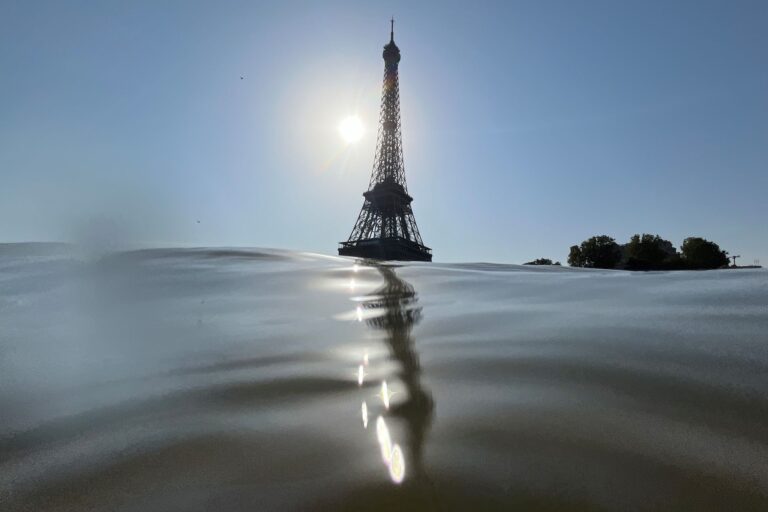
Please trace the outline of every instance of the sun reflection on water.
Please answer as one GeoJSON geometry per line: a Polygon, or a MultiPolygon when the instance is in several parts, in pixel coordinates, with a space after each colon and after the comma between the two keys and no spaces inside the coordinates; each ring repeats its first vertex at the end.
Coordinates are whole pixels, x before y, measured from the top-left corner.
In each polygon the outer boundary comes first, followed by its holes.
{"type": "Polygon", "coordinates": [[[394,393],[389,390],[386,380],[384,380],[381,385],[381,389],[378,395],[387,410],[390,408],[390,399],[394,393]]]}
{"type": "Polygon", "coordinates": [[[399,484],[404,480],[405,474],[405,460],[401,449],[399,445],[395,444],[392,448],[390,459],[388,466],[390,477],[394,483],[399,484]]]}
{"type": "Polygon", "coordinates": [[[377,417],[376,427],[377,439],[379,443],[381,451],[381,455],[385,465],[389,465],[391,459],[392,445],[391,436],[386,422],[382,416],[377,417]]]}
{"type": "Polygon", "coordinates": [[[365,376],[364,366],[363,365],[359,365],[357,374],[357,378],[358,386],[362,386],[365,376]]]}

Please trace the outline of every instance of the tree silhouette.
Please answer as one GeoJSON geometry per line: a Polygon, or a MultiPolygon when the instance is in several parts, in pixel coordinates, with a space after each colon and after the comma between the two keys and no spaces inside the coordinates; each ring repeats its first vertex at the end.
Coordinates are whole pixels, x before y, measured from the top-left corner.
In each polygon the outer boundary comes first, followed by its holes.
{"type": "Polygon", "coordinates": [[[551,259],[545,258],[540,258],[524,263],[524,265],[550,265],[561,266],[560,262],[555,262],[553,263],[551,259]]]}
{"type": "Polygon", "coordinates": [[[606,235],[592,237],[582,242],[580,246],[572,246],[569,253],[568,262],[570,266],[581,267],[611,269],[616,268],[622,257],[621,249],[614,239],[606,235]]]}
{"type": "Polygon", "coordinates": [[[679,257],[673,245],[670,241],[662,239],[659,235],[642,234],[642,235],[635,234],[624,247],[624,254],[626,261],[624,267],[629,270],[656,270],[667,269],[675,267],[679,261],[679,257]]]}
{"type": "Polygon", "coordinates": [[[684,241],[681,247],[683,261],[688,268],[697,269],[713,269],[727,266],[728,262],[727,252],[720,249],[718,244],[699,237],[688,237],[684,241]]]}

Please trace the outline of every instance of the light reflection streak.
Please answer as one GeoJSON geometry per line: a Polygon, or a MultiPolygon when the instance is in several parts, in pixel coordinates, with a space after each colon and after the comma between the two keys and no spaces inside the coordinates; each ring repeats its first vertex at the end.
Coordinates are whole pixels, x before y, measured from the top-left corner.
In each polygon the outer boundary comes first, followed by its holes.
{"type": "Polygon", "coordinates": [[[368,409],[367,404],[364,400],[362,403],[361,410],[362,418],[364,429],[367,429],[368,423],[368,409]]]}
{"type": "Polygon", "coordinates": [[[377,439],[379,443],[381,451],[381,455],[385,465],[389,466],[391,460],[392,450],[392,443],[390,433],[387,425],[383,417],[379,416],[377,419],[376,426],[377,439]]]}
{"type": "Polygon", "coordinates": [[[357,378],[358,386],[362,386],[362,385],[364,381],[365,374],[363,365],[359,365],[357,374],[357,378]]]}
{"type": "Polygon", "coordinates": [[[401,447],[396,443],[392,448],[390,461],[388,466],[390,477],[394,483],[399,484],[404,480],[405,474],[405,462],[401,447]]]}
{"type": "Polygon", "coordinates": [[[390,408],[390,398],[396,393],[389,391],[388,386],[386,380],[382,381],[380,393],[377,395],[381,398],[382,402],[387,410],[390,408]]]}
{"type": "MultiPolygon", "coordinates": [[[[356,308],[356,314],[357,320],[358,322],[362,322],[363,318],[363,312],[362,307],[358,305],[356,308]]],[[[367,364],[367,361],[364,363],[367,364]]]]}

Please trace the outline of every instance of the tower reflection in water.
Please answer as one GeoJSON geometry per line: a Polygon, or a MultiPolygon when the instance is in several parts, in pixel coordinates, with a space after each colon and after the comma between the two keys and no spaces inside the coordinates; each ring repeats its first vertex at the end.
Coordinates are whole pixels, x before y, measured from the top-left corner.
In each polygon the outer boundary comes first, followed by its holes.
{"type": "MultiPolygon", "coordinates": [[[[421,320],[422,308],[417,306],[417,295],[413,287],[397,275],[393,267],[382,265],[374,266],[384,279],[384,285],[364,297],[360,304],[366,314],[361,315],[358,308],[358,319],[364,315],[368,327],[385,332],[384,341],[389,350],[390,357],[398,366],[397,378],[405,389],[403,398],[389,402],[394,394],[384,379],[381,384],[381,389],[378,395],[383,408],[376,421],[376,435],[381,451],[382,458],[392,481],[399,484],[406,478],[406,465],[409,472],[407,479],[420,479],[425,477],[423,462],[423,445],[432,420],[434,403],[430,393],[422,386],[420,363],[411,334],[412,327],[421,320]],[[387,420],[403,422],[405,437],[403,444],[407,453],[391,436],[387,420]]],[[[367,402],[363,401],[361,408],[364,428],[367,428],[369,409],[367,402]]],[[[363,359],[363,365],[368,366],[367,353],[363,359]]],[[[359,375],[363,376],[361,364],[359,375]]]]}

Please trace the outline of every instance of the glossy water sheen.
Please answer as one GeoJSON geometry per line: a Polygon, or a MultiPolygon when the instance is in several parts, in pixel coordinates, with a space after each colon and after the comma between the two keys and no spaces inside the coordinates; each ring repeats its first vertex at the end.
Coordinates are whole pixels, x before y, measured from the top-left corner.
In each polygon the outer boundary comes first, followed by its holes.
{"type": "Polygon", "coordinates": [[[629,273],[479,264],[371,266],[333,257],[261,250],[159,250],[117,254],[97,260],[72,256],[72,248],[51,246],[0,246],[0,510],[194,511],[345,510],[768,510],[768,272],[757,270],[674,273],[629,273]]]}

